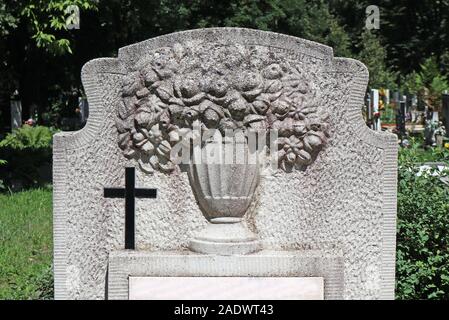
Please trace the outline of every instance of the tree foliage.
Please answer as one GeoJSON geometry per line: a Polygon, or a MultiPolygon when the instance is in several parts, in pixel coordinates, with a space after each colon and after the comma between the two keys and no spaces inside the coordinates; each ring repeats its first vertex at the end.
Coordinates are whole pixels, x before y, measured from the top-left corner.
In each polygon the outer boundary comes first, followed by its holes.
{"type": "Polygon", "coordinates": [[[401,149],[399,157],[398,220],[396,279],[397,280],[396,293],[396,299],[449,299],[449,236],[447,229],[449,222],[449,187],[440,180],[440,176],[429,173],[421,175],[417,175],[418,170],[417,163],[437,159],[449,165],[449,151],[439,148],[435,149],[431,155],[426,154],[425,158],[417,143],[412,143],[412,147],[408,149],[401,149]]]}
{"type": "Polygon", "coordinates": [[[357,45],[360,50],[356,57],[366,65],[370,74],[370,87],[377,88],[385,88],[394,89],[397,87],[396,82],[397,74],[389,70],[386,64],[387,51],[385,47],[381,45],[380,41],[374,31],[367,30],[362,33],[359,43],[357,45]]]}
{"type": "MultiPolygon", "coordinates": [[[[366,63],[370,71],[372,86],[395,88],[398,73],[408,74],[414,71],[419,72],[420,66],[432,54],[444,75],[449,72],[449,0],[412,2],[404,0],[228,0],[217,1],[206,0],[5,0],[0,5],[0,50],[3,54],[0,66],[0,106],[14,90],[19,89],[26,114],[30,105],[37,104],[39,113],[49,111],[51,105],[64,105],[66,97],[74,88],[81,89],[79,71],[84,63],[93,58],[116,55],[118,48],[159,35],[187,29],[228,26],[253,28],[278,32],[300,37],[326,44],[333,47],[336,56],[355,57],[366,63]],[[374,4],[380,7],[380,30],[368,32],[365,27],[366,7],[374,4]],[[79,5],[81,16],[81,30],[67,30],[66,22],[67,16],[66,8],[71,5],[79,5]]],[[[444,83],[437,78],[432,86],[439,89],[444,83]]]]}
{"type": "Polygon", "coordinates": [[[407,93],[416,94],[430,106],[438,110],[441,103],[441,93],[449,89],[449,84],[446,76],[444,75],[439,67],[435,56],[431,56],[425,60],[423,64],[420,65],[420,69],[409,74],[403,77],[403,87],[407,93]]]}
{"type": "Polygon", "coordinates": [[[70,13],[67,9],[71,6],[76,6],[82,10],[91,10],[96,8],[96,0],[32,0],[14,1],[8,0],[0,6],[0,33],[6,34],[12,32],[21,24],[29,33],[30,38],[34,40],[38,48],[44,48],[54,54],[63,54],[67,52],[71,53],[71,41],[60,31],[67,31],[67,24],[70,13]]]}

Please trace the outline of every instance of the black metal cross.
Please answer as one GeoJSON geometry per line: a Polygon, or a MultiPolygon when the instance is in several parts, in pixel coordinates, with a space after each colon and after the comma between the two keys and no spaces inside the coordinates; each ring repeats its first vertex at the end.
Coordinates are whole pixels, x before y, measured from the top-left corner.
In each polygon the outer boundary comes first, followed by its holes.
{"type": "Polygon", "coordinates": [[[125,249],[135,249],[135,198],[157,198],[157,189],[153,189],[135,188],[135,167],[127,167],[126,169],[125,184],[125,188],[104,188],[104,198],[125,198],[125,249]]]}

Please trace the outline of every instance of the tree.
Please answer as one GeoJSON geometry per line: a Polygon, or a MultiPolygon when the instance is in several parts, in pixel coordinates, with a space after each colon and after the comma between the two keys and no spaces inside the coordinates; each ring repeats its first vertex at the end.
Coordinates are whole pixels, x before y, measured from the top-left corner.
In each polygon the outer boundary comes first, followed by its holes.
{"type": "Polygon", "coordinates": [[[304,38],[326,44],[334,48],[335,55],[347,57],[351,55],[349,50],[350,44],[350,38],[335,18],[330,12],[327,2],[319,0],[307,1],[299,0],[287,0],[285,1],[280,1],[280,6],[284,13],[284,19],[279,22],[279,27],[276,31],[304,38]]]}
{"type": "Polygon", "coordinates": [[[385,88],[394,89],[397,87],[396,82],[397,75],[389,70],[386,65],[387,52],[385,47],[381,45],[380,41],[374,31],[366,30],[361,35],[357,48],[360,50],[356,57],[366,65],[370,74],[370,79],[369,86],[373,88],[385,88]]]}
{"type": "Polygon", "coordinates": [[[5,36],[10,32],[8,31],[14,28],[17,27],[17,18],[15,17],[7,10],[6,3],[1,3],[0,6],[0,36],[5,36]]]}
{"type": "Polygon", "coordinates": [[[0,4],[0,49],[1,55],[0,72],[2,76],[0,80],[0,104],[4,110],[9,106],[9,96],[18,88],[25,106],[25,115],[27,111],[27,106],[35,103],[41,111],[47,102],[49,88],[54,86],[53,80],[58,81],[64,86],[64,81],[73,79],[69,72],[64,74],[67,69],[67,65],[60,62],[64,60],[64,55],[71,52],[75,40],[74,32],[67,30],[66,21],[70,13],[66,10],[72,5],[78,6],[82,12],[95,9],[96,5],[96,0],[6,0],[0,4]]]}
{"type": "Polygon", "coordinates": [[[380,10],[380,28],[378,32],[378,37],[381,43],[388,44],[387,57],[387,66],[393,70],[406,74],[418,69],[420,64],[428,57],[432,55],[436,56],[437,62],[448,51],[449,33],[449,0],[422,0],[418,1],[400,0],[331,0],[330,5],[331,13],[337,17],[340,25],[344,25],[354,45],[356,45],[358,35],[365,27],[365,21],[366,17],[365,10],[369,5],[377,5],[380,10]]]}
{"type": "Polygon", "coordinates": [[[62,54],[67,52],[71,52],[70,41],[62,31],[67,31],[67,23],[70,13],[68,10],[71,6],[75,6],[81,10],[92,10],[96,8],[96,0],[29,0],[21,1],[7,0],[7,2],[0,6],[0,32],[7,33],[21,25],[29,32],[30,38],[34,40],[38,48],[44,48],[56,54],[62,54]]]}
{"type": "Polygon", "coordinates": [[[442,71],[438,64],[435,56],[431,56],[425,60],[423,64],[421,64],[419,72],[414,71],[403,78],[403,88],[409,93],[417,94],[419,98],[425,101],[427,105],[436,109],[439,110],[442,102],[442,94],[445,90],[449,90],[449,84],[446,76],[442,74],[442,71]]]}

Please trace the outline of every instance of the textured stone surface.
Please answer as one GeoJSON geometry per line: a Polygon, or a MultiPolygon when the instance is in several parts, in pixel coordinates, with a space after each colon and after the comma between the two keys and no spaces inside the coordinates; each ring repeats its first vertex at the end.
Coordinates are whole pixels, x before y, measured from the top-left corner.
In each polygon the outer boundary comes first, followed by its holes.
{"type": "MultiPolygon", "coordinates": [[[[238,46],[243,48],[256,47],[275,59],[295,65],[307,82],[312,84],[319,97],[315,113],[321,118],[326,117],[328,139],[314,161],[305,168],[288,172],[280,170],[274,175],[262,177],[247,217],[247,222],[252,230],[257,233],[266,250],[338,250],[342,252],[344,273],[343,299],[367,299],[393,298],[394,285],[396,195],[396,140],[394,136],[369,130],[363,122],[361,108],[368,79],[367,68],[358,61],[333,57],[331,48],[313,42],[274,33],[243,29],[224,28],[186,31],[158,37],[120,49],[118,59],[96,59],[86,64],[81,74],[90,105],[90,117],[86,127],[75,133],[61,133],[55,136],[54,149],[55,298],[104,299],[108,258],[110,253],[123,247],[124,231],[124,200],[103,198],[103,187],[122,186],[124,182],[125,165],[139,166],[137,157],[127,159],[117,143],[118,137],[116,118],[123,98],[122,81],[132,73],[141,70],[141,60],[149,61],[153,53],[180,44],[184,47],[203,48],[214,44],[238,46]]],[[[186,174],[175,167],[170,174],[156,171],[151,175],[137,169],[137,186],[158,189],[158,199],[136,199],[136,244],[139,251],[186,250],[190,239],[205,226],[206,222],[195,199],[186,174]]]]}

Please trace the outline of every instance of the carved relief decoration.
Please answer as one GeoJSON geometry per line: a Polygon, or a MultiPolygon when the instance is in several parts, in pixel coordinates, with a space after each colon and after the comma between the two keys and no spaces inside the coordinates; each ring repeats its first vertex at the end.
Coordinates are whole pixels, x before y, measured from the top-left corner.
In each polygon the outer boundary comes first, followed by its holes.
{"type": "Polygon", "coordinates": [[[293,62],[281,54],[274,53],[269,47],[233,44],[197,42],[185,44],[176,44],[171,47],[164,47],[149,53],[138,62],[135,69],[123,77],[122,90],[122,98],[117,108],[116,126],[119,134],[118,142],[126,158],[135,158],[146,172],[157,170],[168,173],[175,169],[175,165],[170,157],[171,148],[180,141],[180,128],[192,128],[194,123],[200,124],[202,130],[219,129],[223,134],[226,129],[239,129],[245,132],[248,128],[278,130],[278,156],[280,168],[286,171],[304,168],[312,163],[316,156],[326,143],[328,135],[327,113],[318,112],[321,92],[317,83],[318,75],[304,70],[303,66],[304,62],[293,62]]]}

